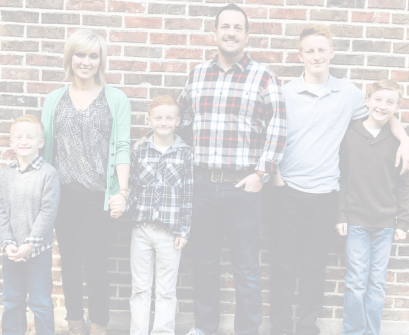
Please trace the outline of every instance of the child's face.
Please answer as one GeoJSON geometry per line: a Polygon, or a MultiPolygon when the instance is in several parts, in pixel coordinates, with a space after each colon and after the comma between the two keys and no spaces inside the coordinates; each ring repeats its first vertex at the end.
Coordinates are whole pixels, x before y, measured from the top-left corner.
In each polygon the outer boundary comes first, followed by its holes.
{"type": "Polygon", "coordinates": [[[394,90],[388,90],[384,90],[376,91],[370,97],[366,97],[366,105],[369,109],[369,117],[375,121],[382,124],[386,123],[393,115],[393,114],[397,112],[399,107],[398,103],[399,99],[399,93],[394,90]]]}
{"type": "Polygon", "coordinates": [[[179,124],[180,120],[179,113],[177,106],[162,105],[157,107],[153,108],[147,118],[148,123],[151,127],[155,135],[162,137],[165,136],[173,135],[175,129],[179,124]]]}
{"type": "Polygon", "coordinates": [[[28,122],[19,122],[11,128],[10,144],[15,153],[20,157],[29,158],[33,159],[39,155],[39,149],[43,147],[45,141],[39,124],[28,122]]]}

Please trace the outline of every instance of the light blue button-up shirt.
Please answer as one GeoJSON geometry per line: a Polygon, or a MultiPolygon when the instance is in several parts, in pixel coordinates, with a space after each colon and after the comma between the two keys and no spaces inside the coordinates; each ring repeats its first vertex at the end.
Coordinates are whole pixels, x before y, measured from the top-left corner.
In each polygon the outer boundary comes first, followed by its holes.
{"type": "Polygon", "coordinates": [[[340,174],[338,165],[339,161],[339,147],[351,119],[357,119],[367,115],[367,109],[365,105],[365,94],[353,84],[334,77],[330,75],[326,86],[315,93],[308,88],[303,78],[304,73],[302,76],[293,80],[282,87],[282,92],[285,99],[287,118],[287,145],[280,166],[282,178],[289,186],[298,190],[310,193],[328,193],[334,190],[339,190],[338,178],[340,174]]]}

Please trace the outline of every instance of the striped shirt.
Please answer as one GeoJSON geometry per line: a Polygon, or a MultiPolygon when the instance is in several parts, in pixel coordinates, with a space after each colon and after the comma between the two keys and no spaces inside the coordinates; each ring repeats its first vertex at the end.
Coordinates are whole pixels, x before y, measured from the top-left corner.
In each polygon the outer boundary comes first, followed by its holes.
{"type": "Polygon", "coordinates": [[[195,165],[211,170],[227,170],[231,171],[254,170],[269,173],[275,173],[282,157],[286,142],[286,120],[284,100],[276,76],[267,67],[252,60],[246,53],[243,58],[226,71],[221,68],[217,59],[198,65],[190,72],[187,84],[179,98],[179,103],[182,114],[181,125],[178,130],[188,126],[192,126],[192,138],[195,151],[195,165]]]}

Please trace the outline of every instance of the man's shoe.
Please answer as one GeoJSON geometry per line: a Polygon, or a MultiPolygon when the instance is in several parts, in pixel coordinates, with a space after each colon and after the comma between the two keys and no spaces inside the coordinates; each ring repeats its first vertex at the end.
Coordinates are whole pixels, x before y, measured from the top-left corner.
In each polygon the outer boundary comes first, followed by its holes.
{"type": "Polygon", "coordinates": [[[90,335],[106,335],[106,326],[102,326],[94,323],[91,323],[90,331],[90,335]]]}
{"type": "MultiPolygon", "coordinates": [[[[206,334],[201,330],[198,328],[193,328],[185,335],[208,335],[206,334]]],[[[211,335],[217,335],[215,334],[208,334],[211,335]]]]}
{"type": "Polygon", "coordinates": [[[82,318],[82,320],[72,321],[74,320],[67,320],[68,324],[69,331],[69,335],[85,335],[85,322],[82,318]]]}

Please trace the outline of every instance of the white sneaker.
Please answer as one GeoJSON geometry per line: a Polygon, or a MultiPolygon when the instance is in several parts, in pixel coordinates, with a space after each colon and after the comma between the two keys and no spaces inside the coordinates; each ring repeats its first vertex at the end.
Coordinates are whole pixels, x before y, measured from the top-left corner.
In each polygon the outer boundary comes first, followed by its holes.
{"type": "MultiPolygon", "coordinates": [[[[197,328],[193,328],[185,335],[206,335],[203,331],[197,328]]],[[[214,334],[209,334],[212,335],[216,335],[214,334]]]]}

